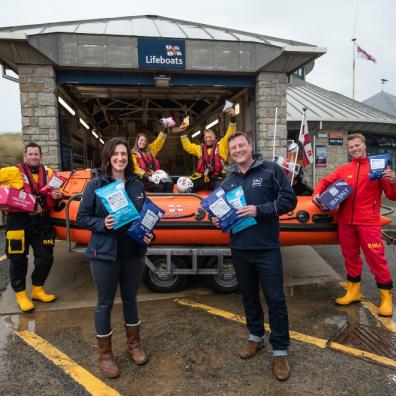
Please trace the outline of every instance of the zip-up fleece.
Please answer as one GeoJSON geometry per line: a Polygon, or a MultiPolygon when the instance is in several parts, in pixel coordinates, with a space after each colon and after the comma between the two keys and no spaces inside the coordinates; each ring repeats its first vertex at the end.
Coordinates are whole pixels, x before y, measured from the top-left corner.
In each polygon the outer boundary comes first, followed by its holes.
{"type": "Polygon", "coordinates": [[[388,179],[382,179],[370,181],[369,176],[370,166],[367,157],[357,159],[353,158],[351,162],[342,165],[335,169],[332,173],[320,180],[314,190],[313,195],[320,194],[329,186],[340,179],[344,179],[353,189],[352,194],[344,201],[340,205],[337,217],[339,223],[355,225],[380,225],[380,209],[382,192],[385,192],[386,197],[391,200],[396,200],[396,185],[391,185],[388,179]]]}
{"type": "MultiPolygon", "coordinates": [[[[117,261],[117,241],[118,233],[114,230],[108,230],[104,224],[104,220],[108,213],[101,201],[94,191],[114,181],[111,177],[98,177],[88,182],[86,186],[79,207],[77,218],[78,225],[83,228],[92,231],[91,239],[88,245],[86,253],[88,257],[96,259],[113,261],[117,261]]],[[[127,194],[139,212],[142,210],[143,204],[145,199],[144,184],[134,175],[126,178],[125,187],[127,194]]],[[[132,250],[136,250],[137,254],[142,255],[146,252],[142,250],[140,245],[131,238],[130,246],[132,250]]]]}
{"type": "Polygon", "coordinates": [[[257,213],[256,218],[257,224],[247,228],[235,234],[231,233],[231,238],[230,247],[234,249],[247,250],[253,250],[272,249],[279,248],[279,216],[289,212],[295,208],[297,203],[297,199],[290,185],[290,183],[280,167],[273,162],[264,160],[259,156],[254,156],[255,161],[249,170],[244,175],[240,172],[236,164],[231,165],[228,169],[228,174],[221,186],[227,191],[238,186],[242,186],[246,199],[247,205],[255,205],[257,209],[257,213]]]}

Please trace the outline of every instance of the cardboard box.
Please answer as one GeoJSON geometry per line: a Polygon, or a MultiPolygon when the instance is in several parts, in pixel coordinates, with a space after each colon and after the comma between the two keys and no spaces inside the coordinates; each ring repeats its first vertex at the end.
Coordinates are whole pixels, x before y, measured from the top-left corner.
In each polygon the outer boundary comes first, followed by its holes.
{"type": "Polygon", "coordinates": [[[9,212],[18,212],[22,211],[27,212],[34,212],[36,204],[36,196],[25,192],[26,191],[19,190],[9,187],[0,187],[0,209],[9,212]]]}
{"type": "Polygon", "coordinates": [[[318,201],[324,205],[328,210],[333,210],[337,208],[352,192],[352,188],[345,180],[341,179],[331,185],[322,193],[318,199],[318,201]]]}

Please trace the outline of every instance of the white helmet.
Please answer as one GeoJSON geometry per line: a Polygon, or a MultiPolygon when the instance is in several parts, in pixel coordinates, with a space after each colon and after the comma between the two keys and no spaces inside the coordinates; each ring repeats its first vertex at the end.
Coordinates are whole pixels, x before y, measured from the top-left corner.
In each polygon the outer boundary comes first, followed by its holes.
{"type": "Polygon", "coordinates": [[[181,193],[191,192],[191,191],[193,187],[193,183],[191,179],[187,177],[181,176],[183,177],[179,177],[177,181],[177,190],[180,194],[181,193]]]}
{"type": "Polygon", "coordinates": [[[293,142],[288,146],[287,151],[289,153],[293,153],[297,152],[298,146],[298,144],[294,142],[293,142]]]}
{"type": "Polygon", "coordinates": [[[152,176],[152,179],[155,184],[159,184],[161,181],[165,181],[168,179],[168,175],[165,171],[161,170],[158,170],[154,172],[152,176]]]}

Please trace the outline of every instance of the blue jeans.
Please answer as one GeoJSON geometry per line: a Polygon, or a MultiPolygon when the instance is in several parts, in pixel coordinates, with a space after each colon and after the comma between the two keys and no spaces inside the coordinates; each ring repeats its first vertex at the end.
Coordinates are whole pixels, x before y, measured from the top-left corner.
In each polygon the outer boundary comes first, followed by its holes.
{"type": "Polygon", "coordinates": [[[111,313],[118,283],[120,284],[120,289],[123,306],[123,311],[125,324],[137,324],[139,321],[137,303],[137,292],[142,276],[144,268],[144,256],[131,258],[127,260],[121,260],[116,262],[103,260],[91,260],[91,270],[93,278],[97,288],[97,303],[95,313],[95,327],[97,335],[105,335],[110,334],[112,330],[111,323],[111,313]]]}
{"type": "Polygon", "coordinates": [[[252,336],[263,337],[265,331],[264,326],[264,315],[259,294],[259,288],[260,284],[263,291],[268,308],[269,320],[271,331],[269,340],[274,351],[286,351],[290,343],[288,318],[286,302],[283,287],[283,280],[282,261],[280,249],[262,250],[246,250],[232,249],[232,257],[243,300],[248,329],[252,336]]]}

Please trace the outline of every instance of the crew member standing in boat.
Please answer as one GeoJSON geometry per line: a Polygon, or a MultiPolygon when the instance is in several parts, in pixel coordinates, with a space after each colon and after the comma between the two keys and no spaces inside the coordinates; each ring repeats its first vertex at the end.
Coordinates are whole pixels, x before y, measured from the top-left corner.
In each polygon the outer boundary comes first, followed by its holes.
{"type": "Polygon", "coordinates": [[[151,192],[172,192],[173,188],[173,181],[165,174],[163,178],[159,177],[158,183],[154,178],[155,172],[161,170],[159,162],[156,157],[163,147],[166,141],[169,129],[176,125],[172,118],[162,118],[160,122],[163,127],[162,131],[158,135],[156,139],[152,143],[148,144],[148,136],[144,133],[139,133],[136,138],[134,146],[131,152],[134,164],[135,172],[144,182],[145,190],[151,192]]]}
{"type": "Polygon", "coordinates": [[[194,174],[189,177],[192,181],[194,185],[192,189],[193,193],[200,190],[213,190],[221,183],[225,175],[225,164],[227,160],[229,152],[228,145],[228,140],[231,135],[236,129],[236,116],[234,108],[230,107],[226,112],[230,118],[230,122],[225,135],[217,142],[215,132],[211,129],[204,130],[204,143],[200,144],[191,143],[185,132],[188,126],[184,124],[180,125],[181,141],[182,145],[185,151],[199,159],[194,174]]]}

